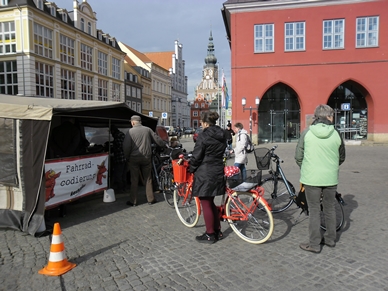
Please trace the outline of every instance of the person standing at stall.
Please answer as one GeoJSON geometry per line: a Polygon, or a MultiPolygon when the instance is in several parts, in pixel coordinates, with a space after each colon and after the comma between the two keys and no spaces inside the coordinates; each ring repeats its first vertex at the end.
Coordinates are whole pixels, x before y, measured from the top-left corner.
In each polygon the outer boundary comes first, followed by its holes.
{"type": "Polygon", "coordinates": [[[127,174],[126,167],[127,167],[126,163],[126,159],[124,153],[123,145],[125,137],[125,134],[118,129],[115,125],[111,125],[110,130],[114,140],[113,141],[112,151],[113,153],[113,170],[114,190],[118,192],[126,192],[127,179],[126,178],[127,174]]]}
{"type": "Polygon", "coordinates": [[[124,154],[128,162],[131,180],[130,195],[130,199],[126,204],[130,206],[137,206],[137,197],[139,177],[140,172],[145,182],[147,200],[149,205],[156,203],[153,191],[152,180],[152,160],[151,162],[152,154],[152,142],[156,143],[159,147],[165,147],[165,142],[151,129],[142,125],[141,122],[141,117],[137,115],[133,115],[131,118],[131,122],[132,128],[129,129],[125,137],[123,146],[124,150],[124,154]]]}

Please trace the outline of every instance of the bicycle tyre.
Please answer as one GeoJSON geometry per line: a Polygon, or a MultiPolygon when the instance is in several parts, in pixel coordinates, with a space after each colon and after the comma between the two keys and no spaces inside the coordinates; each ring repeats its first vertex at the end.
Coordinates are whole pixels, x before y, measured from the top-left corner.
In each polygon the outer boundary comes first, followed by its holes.
{"type": "MultiPolygon", "coordinates": [[[[259,206],[253,208],[254,212],[250,214],[248,220],[236,220],[228,219],[230,226],[237,235],[242,239],[247,242],[254,244],[260,244],[266,242],[271,236],[273,232],[274,228],[274,223],[272,214],[270,210],[264,202],[260,198],[259,202],[259,206]]],[[[246,192],[236,192],[231,195],[239,198],[234,200],[236,203],[234,203],[230,197],[226,204],[226,215],[231,216],[236,209],[238,207],[244,211],[245,207],[241,207],[239,204],[243,203],[246,207],[250,208],[251,205],[256,197],[256,195],[252,193],[246,192]]]]}
{"type": "MultiPolygon", "coordinates": [[[[343,207],[341,203],[341,202],[336,199],[335,205],[336,221],[336,230],[339,231],[342,227],[344,223],[344,214],[343,207]]],[[[326,231],[325,221],[323,211],[323,207],[321,203],[321,211],[320,215],[321,219],[321,224],[320,226],[322,230],[326,231]]]]}
{"type": "Polygon", "coordinates": [[[162,169],[159,175],[160,188],[163,193],[164,198],[167,203],[172,207],[174,207],[174,204],[173,193],[175,189],[175,184],[173,179],[173,175],[170,171],[162,169]]]}
{"type": "MultiPolygon", "coordinates": [[[[186,194],[187,187],[189,187],[189,183],[179,183],[175,189],[173,193],[174,206],[179,219],[186,226],[191,228],[195,226],[198,222],[200,214],[200,207],[199,200],[194,197],[188,197],[185,202],[183,202],[186,194]]],[[[187,195],[191,196],[192,194],[190,189],[190,193],[187,195]]]]}
{"type": "MultiPolygon", "coordinates": [[[[277,178],[277,193],[274,193],[274,185],[275,177],[270,177],[263,180],[260,186],[264,188],[265,192],[264,193],[264,197],[270,206],[273,213],[279,213],[286,210],[290,207],[293,202],[289,192],[286,187],[285,182],[281,178],[277,178]]],[[[288,181],[287,181],[292,191],[295,193],[295,189],[293,185],[288,181]]]]}

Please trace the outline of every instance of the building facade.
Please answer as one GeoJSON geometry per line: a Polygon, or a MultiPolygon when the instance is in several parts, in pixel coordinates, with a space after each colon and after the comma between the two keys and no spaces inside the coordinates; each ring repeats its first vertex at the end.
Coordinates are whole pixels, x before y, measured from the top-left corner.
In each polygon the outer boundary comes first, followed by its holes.
{"type": "Polygon", "coordinates": [[[143,87],[141,75],[136,69],[136,67],[131,59],[127,56],[125,56],[124,61],[124,67],[125,97],[125,103],[132,109],[142,114],[143,105],[142,107],[143,96],[142,91],[143,91],[143,87]]]}
{"type": "Polygon", "coordinates": [[[185,74],[185,62],[183,59],[183,45],[176,40],[175,43],[174,51],[162,52],[149,52],[144,54],[158,65],[169,71],[171,80],[171,106],[170,111],[167,112],[167,121],[166,125],[185,127],[185,123],[190,124],[190,108],[187,99],[187,77],[185,74]]]}
{"type": "MultiPolygon", "coordinates": [[[[142,74],[142,81],[145,81],[143,91],[143,96],[152,96],[149,98],[144,98],[142,103],[144,108],[151,107],[148,109],[142,109],[142,112],[148,111],[148,115],[159,119],[159,123],[163,125],[167,125],[171,124],[171,79],[168,70],[164,68],[152,60],[144,53],[140,52],[126,44],[119,42],[120,47],[134,63],[137,71],[142,74]],[[150,77],[150,90],[148,90],[148,83],[147,78],[150,77]],[[150,104],[146,103],[148,99],[152,103],[150,104]]],[[[171,54],[169,59],[171,60],[171,54]]]]}
{"type": "Polygon", "coordinates": [[[73,11],[68,11],[63,8],[57,7],[55,3],[42,0],[25,1],[19,0],[1,1],[0,7],[1,25],[0,56],[0,93],[10,95],[38,96],[52,98],[94,100],[124,102],[124,75],[123,60],[125,55],[120,49],[115,38],[97,28],[97,21],[95,13],[86,0],[79,4],[77,0],[73,1],[73,11]]]}
{"type": "Polygon", "coordinates": [[[388,100],[385,85],[388,72],[388,1],[370,0],[345,0],[331,1],[327,0],[247,1],[230,0],[225,2],[222,12],[231,47],[232,91],[234,97],[232,116],[234,122],[242,122],[247,128],[250,112],[242,110],[241,100],[244,96],[247,101],[246,106],[255,108],[252,113],[254,142],[281,142],[298,140],[301,132],[311,123],[315,107],[319,104],[329,104],[335,111],[334,123],[345,139],[364,140],[379,142],[388,142],[388,115],[384,113],[388,105],[388,100]],[[255,104],[256,95],[261,99],[257,110],[255,104]]]}

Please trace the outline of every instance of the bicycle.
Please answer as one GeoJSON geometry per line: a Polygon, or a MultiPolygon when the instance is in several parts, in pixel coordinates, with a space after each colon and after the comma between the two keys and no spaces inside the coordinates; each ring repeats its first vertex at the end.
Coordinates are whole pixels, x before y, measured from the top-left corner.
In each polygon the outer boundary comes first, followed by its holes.
{"type": "MultiPolygon", "coordinates": [[[[301,215],[304,211],[308,216],[308,210],[304,207],[302,207],[295,202],[297,197],[294,186],[287,179],[279,163],[285,162],[274,152],[278,146],[276,145],[270,149],[264,148],[255,148],[254,153],[258,170],[269,170],[269,176],[263,177],[260,184],[264,189],[264,196],[271,208],[273,213],[279,213],[286,210],[294,203],[298,205],[302,210],[301,215]],[[273,164],[276,164],[276,170],[273,169],[273,164]]],[[[337,227],[336,225],[337,232],[343,226],[344,220],[344,214],[343,207],[345,203],[340,193],[336,192],[336,197],[335,209],[337,221],[337,227]]],[[[326,230],[323,213],[323,207],[321,202],[321,229],[326,230]]]]}
{"type": "MultiPolygon", "coordinates": [[[[226,192],[222,197],[222,201],[221,205],[217,206],[220,215],[220,219],[228,222],[230,226],[237,235],[245,241],[255,244],[260,244],[265,242],[271,237],[274,228],[274,224],[271,210],[267,202],[263,197],[264,192],[263,188],[257,185],[253,188],[240,191],[235,190],[226,182],[226,192]]],[[[197,223],[201,213],[200,202],[198,197],[193,197],[192,192],[192,186],[194,174],[188,172],[188,160],[182,157],[178,160],[173,160],[173,167],[174,177],[177,187],[174,192],[174,203],[177,215],[183,224],[188,227],[194,227],[197,223]]],[[[237,167],[229,166],[235,168],[236,172],[240,172],[237,167]]]]}
{"type": "Polygon", "coordinates": [[[168,145],[165,147],[171,151],[168,155],[158,154],[156,148],[157,147],[153,147],[153,156],[152,161],[153,177],[157,185],[159,190],[162,191],[165,201],[172,207],[174,207],[173,198],[173,191],[175,190],[176,186],[173,175],[172,161],[177,156],[177,152],[181,152],[184,150],[180,147],[171,147],[168,145]]]}

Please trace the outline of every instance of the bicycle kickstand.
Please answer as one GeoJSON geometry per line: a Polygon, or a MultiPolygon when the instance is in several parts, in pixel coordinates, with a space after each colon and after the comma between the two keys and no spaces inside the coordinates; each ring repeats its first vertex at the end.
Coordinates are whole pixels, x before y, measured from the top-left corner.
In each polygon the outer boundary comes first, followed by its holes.
{"type": "MultiPolygon", "coordinates": [[[[305,210],[302,209],[299,215],[298,216],[295,220],[295,221],[293,225],[295,226],[298,222],[303,212],[304,214],[305,210]]],[[[306,213],[306,216],[308,216],[308,213],[306,213]]]]}

